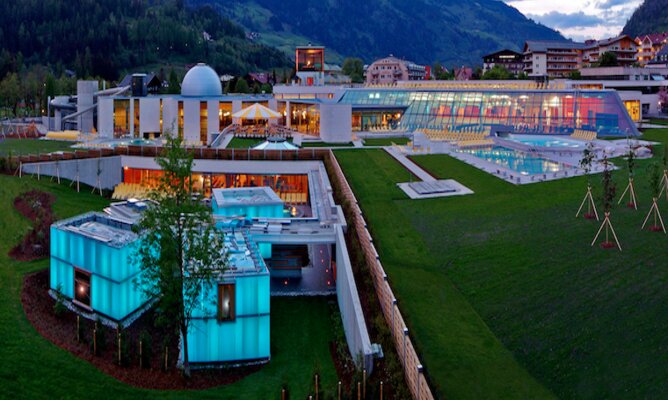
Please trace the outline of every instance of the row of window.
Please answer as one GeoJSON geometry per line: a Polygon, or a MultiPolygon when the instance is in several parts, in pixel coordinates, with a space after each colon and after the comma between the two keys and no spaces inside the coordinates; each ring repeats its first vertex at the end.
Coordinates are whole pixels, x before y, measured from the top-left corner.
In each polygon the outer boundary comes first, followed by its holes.
{"type": "Polygon", "coordinates": [[[612,93],[514,92],[420,92],[390,91],[376,92],[364,90],[365,91],[350,91],[344,95],[342,102],[357,105],[373,105],[393,107],[401,106],[406,107],[400,126],[412,129],[454,126],[502,124],[507,125],[528,125],[532,127],[559,126],[569,129],[585,127],[599,127],[609,134],[635,131],[621,103],[612,93]]]}
{"type": "MultiPolygon", "coordinates": [[[[233,321],[235,318],[235,308],[236,302],[235,289],[235,285],[230,282],[225,284],[218,284],[217,291],[217,317],[219,321],[233,321]]],[[[91,307],[92,290],[91,285],[91,273],[80,269],[75,269],[74,278],[74,298],[75,302],[82,306],[89,308],[91,307]]]]}

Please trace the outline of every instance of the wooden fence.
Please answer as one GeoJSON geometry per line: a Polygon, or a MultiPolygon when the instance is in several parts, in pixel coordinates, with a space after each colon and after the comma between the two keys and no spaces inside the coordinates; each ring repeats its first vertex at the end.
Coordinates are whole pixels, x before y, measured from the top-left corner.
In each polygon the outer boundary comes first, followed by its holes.
{"type": "Polygon", "coordinates": [[[397,305],[397,301],[389,284],[388,279],[373,243],[372,238],[355,197],[335,157],[331,155],[331,166],[334,174],[329,178],[337,181],[342,198],[346,199],[353,212],[353,224],[356,231],[358,240],[371,273],[377,296],[384,316],[394,340],[396,351],[402,364],[409,389],[414,399],[423,400],[430,400],[434,399],[424,374],[424,370],[410,337],[408,328],[397,305]]]}

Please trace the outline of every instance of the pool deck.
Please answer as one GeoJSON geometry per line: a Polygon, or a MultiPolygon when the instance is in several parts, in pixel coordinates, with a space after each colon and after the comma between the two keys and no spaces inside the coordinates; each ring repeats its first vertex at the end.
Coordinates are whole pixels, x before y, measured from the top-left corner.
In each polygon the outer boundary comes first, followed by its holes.
{"type": "MultiPolygon", "coordinates": [[[[406,157],[412,155],[437,154],[445,154],[464,162],[510,183],[517,185],[536,183],[584,175],[584,171],[578,167],[581,156],[581,152],[566,151],[559,150],[555,151],[544,151],[536,152],[536,155],[551,161],[562,163],[572,167],[562,171],[542,174],[524,175],[516,171],[482,159],[471,154],[461,153],[457,151],[457,147],[447,142],[431,142],[427,148],[410,148],[407,146],[395,146],[392,150],[396,153],[401,153],[405,159],[411,161],[406,157]]],[[[603,171],[603,165],[595,162],[590,173],[595,174],[603,171]]],[[[389,149],[388,153],[393,154],[389,149]]]]}

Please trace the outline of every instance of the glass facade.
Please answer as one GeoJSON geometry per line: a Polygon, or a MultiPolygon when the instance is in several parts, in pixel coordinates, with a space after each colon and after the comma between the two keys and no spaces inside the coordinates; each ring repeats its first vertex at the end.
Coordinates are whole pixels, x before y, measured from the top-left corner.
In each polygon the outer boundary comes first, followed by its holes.
{"type": "MultiPolygon", "coordinates": [[[[139,266],[129,261],[134,251],[134,245],[116,247],[90,237],[84,236],[59,227],[51,226],[50,256],[50,288],[61,290],[62,294],[95,311],[116,320],[122,320],[143,305],[147,300],[143,292],[134,285],[134,280],[140,272],[139,266]]],[[[100,220],[96,217],[83,217],[82,222],[100,220]]]]}
{"type": "Polygon", "coordinates": [[[129,133],[129,125],[130,101],[121,99],[113,99],[114,127],[113,125],[114,133],[114,137],[116,138],[124,136],[129,133]]]}
{"type": "Polygon", "coordinates": [[[200,141],[203,145],[208,143],[208,104],[205,100],[200,103],[200,113],[199,117],[200,123],[200,141]]]}
{"type": "MultiPolygon", "coordinates": [[[[192,173],[193,190],[210,198],[212,189],[264,186],[270,187],[284,202],[292,204],[309,204],[309,196],[308,175],[277,175],[198,173],[192,173]]],[[[163,174],[162,170],[128,168],[123,168],[123,183],[138,184],[149,188],[154,187],[163,174]]]]}
{"type": "Polygon", "coordinates": [[[554,91],[466,90],[434,91],[361,89],[347,91],[339,102],[352,105],[355,112],[355,106],[366,107],[405,107],[399,126],[410,130],[427,129],[455,131],[467,131],[491,127],[507,132],[543,134],[570,134],[576,129],[595,131],[602,136],[623,136],[639,134],[623,103],[614,91],[554,91]]]}

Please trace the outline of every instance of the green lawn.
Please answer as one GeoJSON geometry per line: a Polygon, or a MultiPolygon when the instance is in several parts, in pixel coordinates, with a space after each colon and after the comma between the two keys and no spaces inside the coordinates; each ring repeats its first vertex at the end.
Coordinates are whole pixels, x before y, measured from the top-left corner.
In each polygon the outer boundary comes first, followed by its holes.
{"type": "Polygon", "coordinates": [[[242,399],[279,398],[280,387],[286,382],[294,399],[305,399],[311,386],[312,374],[316,368],[320,370],[323,387],[334,393],[337,379],[327,343],[333,338],[328,300],[320,298],[272,298],[271,338],[272,356],[271,362],[259,371],[232,385],[196,392],[141,390],[133,388],[99,372],[96,368],[62,350],[41,337],[26,320],[20,301],[20,291],[23,274],[48,267],[48,260],[27,263],[14,261],[8,258],[7,253],[29,226],[29,222],[12,209],[12,199],[20,193],[33,189],[48,190],[57,196],[55,211],[60,219],[89,210],[100,210],[109,201],[85,192],[78,194],[64,184],[60,186],[43,180],[39,182],[30,178],[22,179],[0,175],[0,297],[0,399],[49,399],[60,398],[83,399],[99,398],[132,399],[181,399],[185,398],[218,399],[227,398],[242,399]]]}
{"type": "Polygon", "coordinates": [[[368,138],[363,141],[365,146],[390,146],[393,144],[402,145],[406,145],[410,140],[410,138],[404,137],[397,137],[395,138],[368,138]]]}
{"type": "MultiPolygon", "coordinates": [[[[407,180],[407,172],[382,150],[336,151],[338,158],[360,202],[375,239],[382,260],[409,323],[427,371],[440,396],[456,399],[501,398],[545,398],[553,393],[563,398],[665,398],[668,394],[668,358],[660,356],[668,345],[668,291],[664,290],[668,277],[668,238],[662,234],[639,231],[650,203],[644,170],[648,161],[638,161],[636,183],[641,210],[614,209],[612,219],[625,251],[603,250],[589,245],[598,228],[597,223],[573,218],[586,189],[586,177],[516,187],[449,157],[441,155],[415,157],[418,162],[439,177],[454,178],[475,191],[475,195],[443,199],[410,201],[394,184],[407,180]]],[[[668,143],[668,130],[648,130],[645,138],[668,143]]],[[[627,177],[625,171],[616,171],[618,194],[624,189],[627,177]]],[[[597,196],[600,191],[600,174],[592,178],[597,196]]],[[[668,204],[661,202],[662,213],[668,218],[668,204]]]]}
{"type": "Polygon", "coordinates": [[[662,118],[651,118],[649,121],[650,124],[663,125],[668,125],[668,119],[662,118]]]}
{"type": "Polygon", "coordinates": [[[227,146],[226,148],[231,149],[231,148],[238,149],[245,149],[256,146],[264,141],[263,139],[246,138],[242,138],[234,137],[227,146]]]}
{"type": "Polygon", "coordinates": [[[7,156],[10,152],[15,155],[32,154],[46,153],[58,151],[72,151],[71,146],[76,142],[46,140],[24,139],[0,139],[0,156],[7,156]]]}

